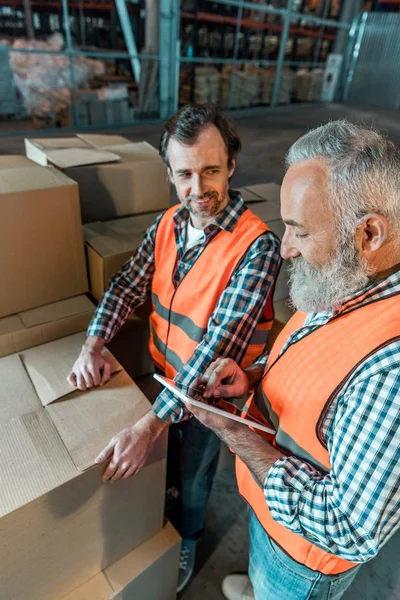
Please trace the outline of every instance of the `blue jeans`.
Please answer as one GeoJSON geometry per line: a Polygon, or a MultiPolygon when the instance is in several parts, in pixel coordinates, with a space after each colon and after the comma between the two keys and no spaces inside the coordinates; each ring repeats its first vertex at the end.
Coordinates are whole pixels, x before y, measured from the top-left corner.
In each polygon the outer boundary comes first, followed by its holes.
{"type": "Polygon", "coordinates": [[[254,590],[255,600],[339,600],[350,585],[359,571],[359,566],[341,574],[328,576],[312,570],[290,558],[267,534],[252,511],[250,511],[250,551],[249,574],[254,590]]]}
{"type": "Polygon", "coordinates": [[[179,532],[183,539],[197,541],[203,533],[205,514],[218,462],[220,447],[220,441],[216,434],[193,418],[173,425],[169,429],[167,481],[167,488],[176,487],[180,493],[175,502],[167,497],[166,508],[166,515],[179,532]]]}

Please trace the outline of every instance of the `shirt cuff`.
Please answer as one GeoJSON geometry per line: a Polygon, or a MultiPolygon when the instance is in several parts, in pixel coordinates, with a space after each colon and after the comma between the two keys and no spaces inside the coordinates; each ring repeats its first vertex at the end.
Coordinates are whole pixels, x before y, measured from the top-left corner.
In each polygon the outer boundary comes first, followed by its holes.
{"type": "Polygon", "coordinates": [[[171,424],[181,422],[186,416],[186,412],[181,402],[168,390],[164,389],[157,397],[153,405],[153,411],[156,415],[158,417],[167,423],[171,424]]]}
{"type": "Polygon", "coordinates": [[[299,517],[299,508],[301,504],[301,497],[305,490],[312,480],[316,478],[320,479],[322,475],[310,465],[293,456],[279,458],[271,467],[266,477],[264,484],[264,496],[272,517],[278,522],[292,531],[296,533],[302,533],[299,517]]]}

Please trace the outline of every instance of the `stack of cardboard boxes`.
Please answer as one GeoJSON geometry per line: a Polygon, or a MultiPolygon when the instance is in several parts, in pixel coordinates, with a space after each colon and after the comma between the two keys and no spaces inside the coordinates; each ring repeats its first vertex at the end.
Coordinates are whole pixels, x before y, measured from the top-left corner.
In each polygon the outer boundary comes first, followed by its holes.
{"type": "MultiPolygon", "coordinates": [[[[40,166],[24,157],[1,157],[0,162],[0,233],[2,237],[0,311],[0,524],[0,594],[8,600],[57,600],[61,598],[95,600],[135,597],[145,600],[171,600],[175,597],[180,541],[172,527],[163,522],[166,460],[166,437],[159,438],[147,463],[140,473],[113,485],[100,482],[104,466],[94,464],[95,457],[117,432],[140,419],[150,408],[149,402],[112,354],[105,350],[112,367],[112,377],[106,385],[83,392],[71,388],[66,379],[85,339],[85,331],[95,308],[86,295],[88,284],[82,231],[81,210],[77,183],[69,177],[66,154],[74,145],[64,148],[57,144],[47,149],[52,158],[45,161],[55,164],[64,155],[63,171],[53,166],[40,166]]],[[[114,152],[82,146],[75,147],[93,155],[91,162],[80,165],[85,177],[102,178],[102,166],[119,165],[131,184],[127,194],[138,184],[136,162],[143,162],[145,173],[151,152],[128,148],[109,162],[96,162],[93,156],[114,152]],[[122,153],[131,156],[125,162],[122,153]]],[[[123,210],[113,195],[117,175],[112,171],[104,177],[109,190],[113,215],[123,210]]],[[[158,202],[167,204],[168,192],[163,186],[158,202]]],[[[155,167],[155,180],[161,171],[155,167]]],[[[135,212],[134,199],[129,210],[135,212]]]]}
{"type": "MultiPolygon", "coordinates": [[[[285,230],[285,226],[281,218],[280,207],[280,186],[274,183],[266,183],[260,184],[252,185],[239,189],[245,202],[253,212],[267,224],[271,230],[281,240],[285,230]]],[[[286,261],[283,261],[275,287],[274,300],[275,322],[268,341],[269,346],[270,346],[291,316],[294,313],[289,304],[288,293],[288,267],[286,261]]]]}
{"type": "MultiPolygon", "coordinates": [[[[79,184],[80,201],[90,288],[91,295],[99,302],[111,278],[136,251],[147,228],[153,223],[160,211],[170,207],[170,186],[167,180],[166,171],[156,149],[146,142],[133,143],[120,135],[106,135],[88,134],[70,138],[25,140],[26,153],[28,157],[43,165],[51,164],[55,165],[79,184]]],[[[149,333],[148,312],[145,308],[130,317],[111,342],[110,348],[132,378],[151,373],[154,368],[147,347],[149,333]]]]}

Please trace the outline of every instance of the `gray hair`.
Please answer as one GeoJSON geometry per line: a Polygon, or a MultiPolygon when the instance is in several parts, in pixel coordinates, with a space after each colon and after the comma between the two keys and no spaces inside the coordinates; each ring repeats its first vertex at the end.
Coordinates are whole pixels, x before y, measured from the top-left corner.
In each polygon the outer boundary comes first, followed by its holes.
{"type": "Polygon", "coordinates": [[[302,161],[321,158],[327,162],[330,173],[331,192],[330,197],[331,205],[337,215],[339,231],[346,233],[353,232],[367,214],[374,212],[384,215],[397,234],[400,230],[400,150],[396,145],[383,135],[371,129],[343,120],[337,120],[318,127],[299,138],[291,147],[286,156],[286,166],[289,167],[302,161]]]}

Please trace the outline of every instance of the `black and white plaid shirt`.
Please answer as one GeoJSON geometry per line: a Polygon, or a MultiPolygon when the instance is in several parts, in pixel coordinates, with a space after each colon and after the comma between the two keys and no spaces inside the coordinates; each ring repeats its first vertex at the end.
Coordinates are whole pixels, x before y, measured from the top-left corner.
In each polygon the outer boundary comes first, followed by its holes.
{"type": "MultiPolygon", "coordinates": [[[[261,316],[262,311],[279,269],[280,263],[279,242],[272,233],[266,232],[253,243],[236,269],[209,320],[206,334],[189,359],[176,376],[175,380],[186,387],[218,357],[229,357],[240,363],[246,351],[248,344],[261,316]]],[[[88,335],[103,337],[106,342],[110,341],[133,311],[144,302],[150,294],[154,269],[154,250],[157,227],[162,215],[160,215],[146,233],[143,242],[136,253],[111,280],[108,290],[104,294],[88,330],[88,335]]],[[[187,225],[190,213],[182,205],[174,215],[176,241],[178,257],[173,275],[174,286],[178,286],[207,245],[222,229],[229,232],[233,231],[240,216],[247,209],[239,193],[230,190],[230,201],[227,207],[217,215],[213,222],[204,229],[205,239],[185,252],[187,225]]],[[[157,416],[169,422],[177,422],[184,417],[184,409],[178,399],[169,390],[163,390],[156,400],[153,409],[157,416]]]]}

